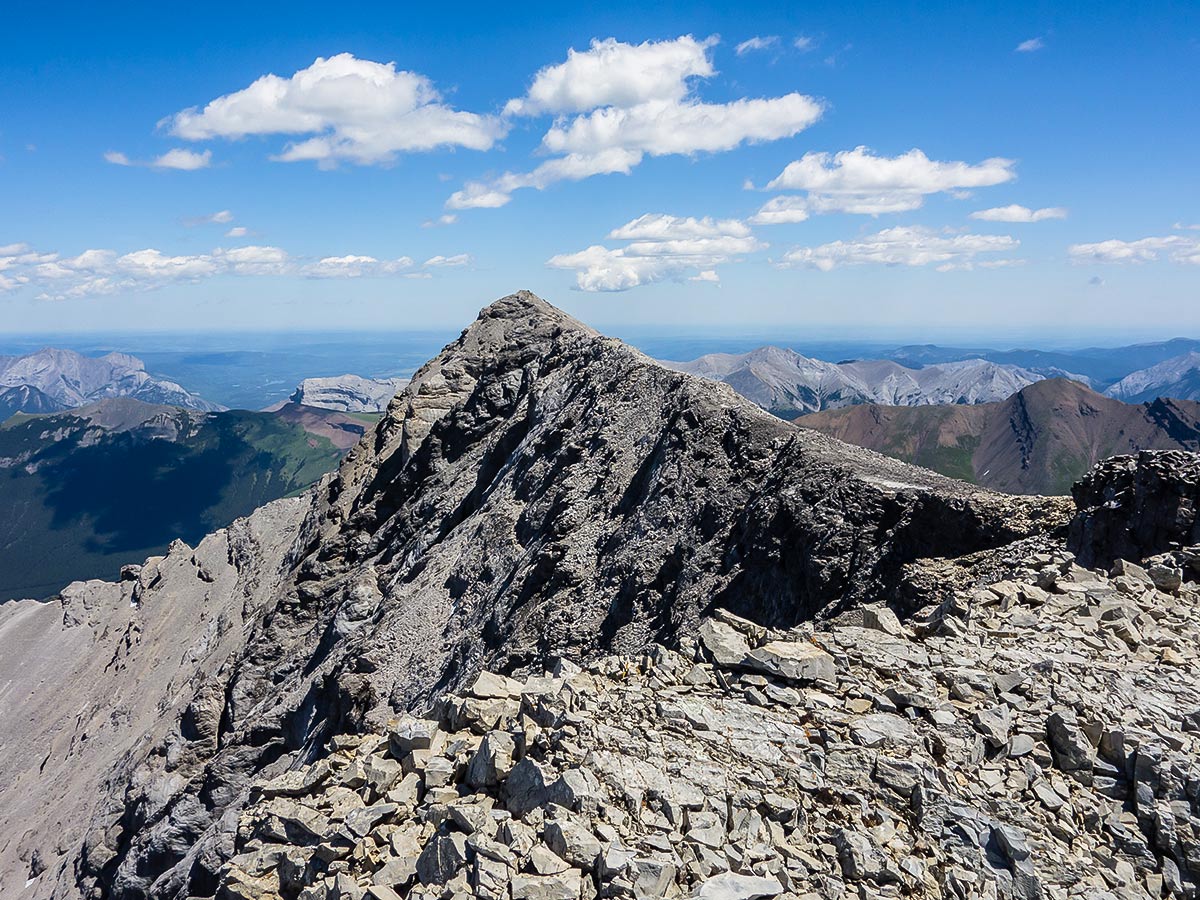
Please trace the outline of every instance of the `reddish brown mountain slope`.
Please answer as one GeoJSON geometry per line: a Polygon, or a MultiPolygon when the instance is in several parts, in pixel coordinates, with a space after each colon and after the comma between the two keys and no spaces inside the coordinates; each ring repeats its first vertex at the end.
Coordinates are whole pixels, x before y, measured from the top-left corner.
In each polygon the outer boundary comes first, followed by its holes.
{"type": "Polygon", "coordinates": [[[1133,405],[1102,396],[1077,383],[1062,379],[1050,379],[1028,386],[1003,402],[971,406],[895,407],[864,405],[801,416],[796,423],[854,444],[992,488],[1015,493],[1062,494],[1096,462],[1110,456],[1148,449],[1200,449],[1200,402],[1164,399],[1133,405]]]}

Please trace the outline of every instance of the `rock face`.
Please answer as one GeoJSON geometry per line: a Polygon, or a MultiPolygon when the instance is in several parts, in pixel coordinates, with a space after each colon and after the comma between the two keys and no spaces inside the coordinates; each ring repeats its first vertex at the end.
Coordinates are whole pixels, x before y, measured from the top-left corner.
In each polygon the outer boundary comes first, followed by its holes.
{"type": "Polygon", "coordinates": [[[1047,376],[1015,366],[974,358],[911,369],[890,360],[862,360],[837,364],[809,358],[789,349],[767,346],[745,354],[710,354],[689,362],[664,362],[668,367],[725,382],[751,401],[787,419],[806,413],[867,403],[897,406],[986,403],[1003,400],[1024,387],[1047,376]]]}
{"type": "Polygon", "coordinates": [[[1173,713],[1200,705],[1197,651],[1200,627],[1195,583],[1188,583],[1186,600],[1160,592],[1145,574],[1106,575],[1079,568],[1065,552],[1030,557],[1003,582],[977,588],[953,604],[924,610],[899,634],[848,623],[777,632],[727,615],[702,623],[700,641],[595,659],[583,669],[563,660],[518,680],[485,674],[459,694],[443,696],[423,718],[404,716],[378,731],[332,737],[320,761],[256,780],[231,832],[232,855],[217,877],[225,897],[514,898],[801,898],[902,896],[984,898],[1108,897],[1119,898],[1195,897],[1200,867],[1200,721],[1173,713]],[[836,664],[814,677],[758,673],[721,661],[731,642],[795,658],[817,648],[836,664]]]}
{"type": "Polygon", "coordinates": [[[1169,550],[1200,544],[1200,453],[1146,451],[1135,456],[1114,457],[1098,465],[1075,486],[1073,494],[1079,511],[1071,522],[1068,543],[1085,565],[1109,565],[1117,558],[1137,560],[1169,550]]]}
{"type": "Polygon", "coordinates": [[[796,423],[848,442],[998,490],[1020,493],[1063,494],[1096,463],[1113,455],[1149,450],[1200,450],[1200,404],[1184,400],[1161,400],[1133,405],[1105,397],[1073,381],[1047,378],[1020,391],[1001,402],[976,405],[901,407],[865,405],[807,415],[796,419],[796,423]]]}
{"type": "MultiPolygon", "coordinates": [[[[204,541],[195,553],[181,545],[118,586],[95,583],[71,588],[60,604],[0,610],[0,627],[21,620],[29,630],[4,662],[19,674],[26,654],[54,659],[55,648],[73,647],[87,669],[45,667],[5,705],[4,733],[21,736],[0,755],[0,785],[47,783],[52,804],[0,804],[0,870],[5,888],[36,873],[39,896],[202,897],[215,895],[238,845],[238,820],[253,782],[319,762],[335,735],[381,728],[399,711],[419,709],[473,683],[483,667],[508,674],[562,656],[580,660],[687,644],[707,614],[722,610],[778,630],[901,593],[908,564],[923,557],[955,557],[1059,527],[1066,519],[1063,503],[995,495],[793,427],[741,399],[728,387],[664,369],[619,342],[599,335],[527,293],[496,301],[393,400],[378,427],[309,495],[204,541]],[[99,720],[113,699],[141,691],[135,710],[99,720]],[[95,712],[70,721],[44,713],[58,706],[95,712]]],[[[795,651],[756,640],[742,679],[824,679],[845,649],[795,651]]],[[[512,751],[498,738],[473,770],[481,788],[519,784],[529,804],[551,787],[514,739],[512,751]]],[[[572,888],[547,858],[512,882],[514,896],[556,896],[572,888]]],[[[312,842],[331,815],[301,811],[269,824],[273,842],[312,842]]],[[[499,723],[508,713],[511,697],[475,697],[459,718],[499,723]]],[[[425,858],[426,873],[457,869],[462,843],[448,835],[425,858]]],[[[677,875],[654,861],[636,867],[635,891],[665,888],[677,875]]],[[[914,728],[890,712],[860,731],[883,743],[914,728]]],[[[431,751],[421,784],[439,790],[461,775],[431,751]]],[[[359,834],[393,820],[401,804],[374,810],[346,827],[359,834]]],[[[409,753],[430,752],[432,738],[416,726],[394,741],[409,753]]],[[[391,767],[380,760],[363,769],[364,783],[387,781],[391,767]]],[[[338,896],[356,896],[351,872],[336,873],[338,896]]],[[[292,886],[299,864],[275,857],[292,886]]],[[[258,888],[249,882],[226,893],[246,897],[258,888]]],[[[581,846],[565,832],[554,845],[581,846]]],[[[586,778],[561,790],[586,791],[586,778]]]]}
{"type": "MultiPolygon", "coordinates": [[[[24,387],[33,388],[56,405],[54,409],[21,409],[26,412],[53,411],[77,407],[107,398],[129,397],[149,403],[178,406],[205,411],[218,410],[224,408],[193,395],[176,383],[149,375],[141,360],[127,354],[113,352],[98,358],[87,357],[70,350],[46,348],[35,353],[17,357],[0,357],[0,388],[24,387]]],[[[43,406],[47,402],[33,394],[30,401],[43,406]]]]}
{"type": "Polygon", "coordinates": [[[339,376],[304,379],[290,398],[291,403],[309,407],[334,410],[350,413],[382,413],[396,393],[407,384],[408,379],[370,379],[348,374],[339,376]]]}

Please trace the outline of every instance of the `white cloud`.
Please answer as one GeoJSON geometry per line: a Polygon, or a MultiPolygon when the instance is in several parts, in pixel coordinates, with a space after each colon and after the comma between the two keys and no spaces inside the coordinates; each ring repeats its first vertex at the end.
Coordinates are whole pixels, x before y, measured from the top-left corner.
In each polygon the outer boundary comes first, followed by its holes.
{"type": "Polygon", "coordinates": [[[609,239],[630,240],[625,246],[615,249],[594,245],[575,253],[556,255],[546,262],[549,268],[575,270],[577,287],[584,291],[621,291],[667,279],[713,282],[718,281],[716,266],[737,261],[745,255],[765,249],[744,224],[736,221],[676,217],[662,214],[646,214],[610,232],[609,239]]]}
{"type": "Polygon", "coordinates": [[[414,261],[406,256],[391,260],[380,260],[374,257],[359,255],[348,255],[339,257],[326,257],[303,268],[301,273],[311,278],[348,278],[371,277],[396,274],[412,267],[414,261]]]}
{"type": "Polygon", "coordinates": [[[689,217],[679,217],[663,214],[646,214],[610,232],[608,238],[616,240],[665,240],[722,237],[720,236],[748,237],[752,232],[745,223],[735,219],[715,220],[710,217],[697,218],[689,217]]]}
{"type": "Polygon", "coordinates": [[[1092,243],[1083,243],[1070,246],[1068,251],[1072,261],[1080,264],[1093,262],[1106,263],[1138,263],[1158,261],[1161,257],[1180,264],[1200,264],[1200,238],[1180,235],[1169,235],[1160,237],[1149,237],[1132,241],[1113,239],[1092,243]]]}
{"type": "MultiPolygon", "coordinates": [[[[42,287],[37,299],[58,300],[108,294],[141,292],[179,283],[196,282],[218,276],[256,277],[271,276],[297,276],[314,278],[411,277],[414,263],[410,256],[383,260],[367,255],[328,256],[313,261],[295,257],[280,247],[254,245],[214,249],[207,253],[172,255],[151,247],[122,254],[108,249],[89,249],[75,256],[36,252],[23,243],[0,247],[0,290],[9,291],[28,285],[42,287]]],[[[426,261],[425,267],[463,266],[471,259],[465,255],[449,257],[439,256],[426,261]]]]}
{"type": "Polygon", "coordinates": [[[1013,223],[1030,223],[1056,219],[1066,219],[1068,214],[1066,208],[1056,207],[1043,208],[1034,210],[1014,203],[1008,206],[991,208],[970,213],[970,218],[985,221],[1013,223]]]}
{"type": "Polygon", "coordinates": [[[236,226],[229,229],[225,234],[226,237],[231,237],[236,238],[245,237],[248,233],[248,229],[244,226],[236,226]]]}
{"type": "Polygon", "coordinates": [[[128,167],[143,167],[184,171],[193,171],[210,167],[212,154],[210,150],[196,152],[182,148],[174,148],[150,161],[133,160],[123,153],[116,151],[108,151],[103,154],[104,159],[111,164],[128,167]]]}
{"type": "Polygon", "coordinates": [[[431,228],[441,226],[447,226],[457,222],[457,214],[447,213],[435,219],[427,220],[422,223],[422,228],[431,228]]]}
{"type": "Polygon", "coordinates": [[[635,45],[619,42],[614,39],[593,40],[588,51],[568,50],[566,62],[544,67],[536,75],[525,97],[512,100],[504,107],[507,115],[581,112],[601,107],[629,108],[651,101],[681,101],[688,92],[687,79],[693,77],[709,77],[715,73],[707,52],[716,39],[697,41],[689,34],[676,39],[635,45]]]}
{"type": "Polygon", "coordinates": [[[928,194],[958,189],[991,186],[1012,180],[1015,176],[1013,160],[992,158],[975,165],[957,161],[945,162],[931,160],[918,148],[895,157],[874,156],[867,147],[860,146],[853,150],[834,153],[812,152],[786,166],[782,173],[766,186],[771,190],[804,190],[825,195],[848,194],[852,195],[902,193],[928,194]]]}
{"type": "Polygon", "coordinates": [[[773,35],[769,36],[756,36],[746,40],[738,44],[735,49],[736,55],[741,56],[749,52],[763,50],[777,45],[780,42],[778,36],[773,35]]]}
{"type": "Polygon", "coordinates": [[[800,35],[795,38],[793,44],[796,49],[804,53],[810,52],[816,48],[817,44],[816,39],[810,36],[800,35]]]}
{"type": "Polygon", "coordinates": [[[628,173],[647,156],[726,152],[741,145],[789,138],[818,120],[824,108],[818,100],[796,93],[774,98],[746,98],[719,104],[705,103],[695,95],[695,81],[716,74],[708,54],[716,39],[701,41],[685,36],[672,40],[631,45],[612,40],[594,41],[588,51],[569,50],[566,62],[539,70],[525,96],[510,101],[504,109],[509,116],[557,115],[542,141],[542,150],[556,156],[526,173],[507,172],[491,180],[469,182],[446,201],[448,209],[495,208],[508,204],[514,191],[527,188],[543,190],[556,182],[578,180],[601,174],[628,173]]]}
{"type": "Polygon", "coordinates": [[[229,249],[213,250],[213,258],[231,273],[241,275],[264,275],[283,274],[290,271],[290,258],[286,251],[276,247],[252,245],[229,249]]]}
{"type": "Polygon", "coordinates": [[[1200,231],[1200,224],[1185,224],[1181,222],[1177,222],[1172,225],[1172,230],[1185,230],[1200,231]]]}
{"type": "Polygon", "coordinates": [[[608,107],[577,117],[568,124],[553,126],[543,139],[544,148],[552,152],[593,154],[606,149],[622,149],[647,153],[654,156],[729,151],[744,143],[761,143],[791,137],[817,120],[823,109],[818,102],[802,94],[792,93],[781,97],[766,99],[741,99],[724,104],[651,102],[627,109],[608,107]]]}
{"type": "Polygon", "coordinates": [[[759,224],[778,224],[803,221],[811,215],[837,212],[871,215],[908,211],[921,207],[927,195],[941,193],[963,196],[965,190],[1004,183],[1015,178],[1014,161],[993,157],[975,165],[964,162],[931,160],[918,148],[895,157],[875,156],[868,148],[861,146],[851,150],[834,153],[811,152],[787,165],[780,175],[767,184],[766,189],[807,191],[806,196],[781,196],[768,201],[750,221],[759,224]]]}
{"type": "Polygon", "coordinates": [[[632,151],[621,148],[611,148],[595,154],[571,154],[543,163],[528,173],[506,173],[491,182],[468,182],[463,189],[452,194],[446,203],[448,209],[497,208],[511,202],[511,194],[518,189],[531,188],[542,190],[559,181],[577,181],[601,174],[629,174],[644,156],[640,151],[632,151]]]}
{"type": "Polygon", "coordinates": [[[422,265],[427,268],[462,267],[470,264],[472,260],[470,255],[466,253],[449,256],[437,255],[426,260],[422,265]]]}
{"type": "Polygon", "coordinates": [[[1015,264],[1014,260],[975,261],[978,255],[1014,251],[1020,242],[1009,236],[965,234],[943,235],[930,229],[917,226],[904,226],[885,229],[875,234],[848,241],[836,241],[813,247],[797,247],[787,252],[779,263],[784,266],[815,268],[825,272],[839,266],[873,264],[896,266],[923,266],[937,263],[939,270],[946,271],[952,268],[969,268],[976,264],[986,267],[1015,264]]]}
{"type": "Polygon", "coordinates": [[[212,154],[210,150],[196,152],[181,148],[176,148],[170,150],[158,157],[149,164],[152,168],[192,171],[210,167],[212,154]]]}
{"type": "Polygon", "coordinates": [[[426,151],[439,147],[462,147],[479,150],[489,150],[508,130],[499,118],[456,110],[445,104],[430,80],[421,74],[396,69],[395,62],[379,63],[344,53],[320,59],[286,79],[269,73],[242,90],[216,98],[201,109],[187,109],[162,122],[173,135],[188,140],[235,139],[252,135],[313,135],[305,140],[288,144],[273,158],[282,161],[313,160],[326,167],[345,160],[360,164],[388,163],[399,153],[426,151]]]}
{"type": "Polygon", "coordinates": [[[1025,53],[1034,52],[1044,48],[1045,44],[1041,37],[1035,37],[1021,42],[1016,46],[1015,51],[1025,53]]]}

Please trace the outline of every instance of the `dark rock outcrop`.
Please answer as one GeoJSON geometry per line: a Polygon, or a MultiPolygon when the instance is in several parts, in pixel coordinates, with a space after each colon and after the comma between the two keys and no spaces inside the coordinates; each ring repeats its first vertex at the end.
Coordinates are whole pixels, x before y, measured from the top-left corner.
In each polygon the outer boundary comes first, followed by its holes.
{"type": "MultiPolygon", "coordinates": [[[[202,545],[207,581],[175,555],[156,568],[163,576],[104,594],[114,616],[131,614],[157,633],[169,632],[173,618],[202,603],[237,626],[217,629],[228,638],[190,648],[197,674],[144,688],[161,713],[145,732],[112,734],[126,751],[95,774],[87,803],[85,851],[63,842],[43,878],[57,880],[58,896],[210,897],[234,845],[233,829],[251,782],[320,758],[331,735],[381,726],[394,712],[422,708],[486,668],[509,673],[560,655],[584,660],[605,652],[637,653],[657,643],[675,646],[695,632],[703,615],[719,607],[782,628],[860,603],[895,596],[907,562],[987,550],[1061,525],[1060,504],[993,494],[791,426],[741,399],[728,387],[667,370],[616,340],[603,337],[528,293],[494,302],[395,398],[381,423],[309,497],[303,524],[290,542],[263,540],[255,566],[226,571],[211,561],[219,545],[202,545]]],[[[74,766],[90,766],[87,747],[71,744],[74,766]]],[[[130,652],[151,656],[162,651],[148,641],[130,652]]]]}
{"type": "Polygon", "coordinates": [[[1085,566],[1109,566],[1117,559],[1139,561],[1154,555],[1200,543],[1200,453],[1177,451],[1146,451],[1136,455],[1114,457],[1099,464],[1074,486],[1073,494],[1078,510],[1069,527],[1068,546],[1085,566]]]}

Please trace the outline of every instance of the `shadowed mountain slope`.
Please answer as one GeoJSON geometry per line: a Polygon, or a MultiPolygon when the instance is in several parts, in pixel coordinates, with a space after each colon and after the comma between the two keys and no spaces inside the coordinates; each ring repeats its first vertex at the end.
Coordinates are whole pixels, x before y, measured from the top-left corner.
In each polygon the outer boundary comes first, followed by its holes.
{"type": "Polygon", "coordinates": [[[209,413],[147,403],[129,398],[112,398],[74,409],[46,415],[18,415],[0,424],[0,600],[49,596],[72,581],[95,577],[115,577],[121,566],[161,552],[176,538],[193,541],[270,501],[302,491],[336,466],[345,450],[371,426],[370,418],[288,405],[275,412],[226,411],[209,413]]]}

